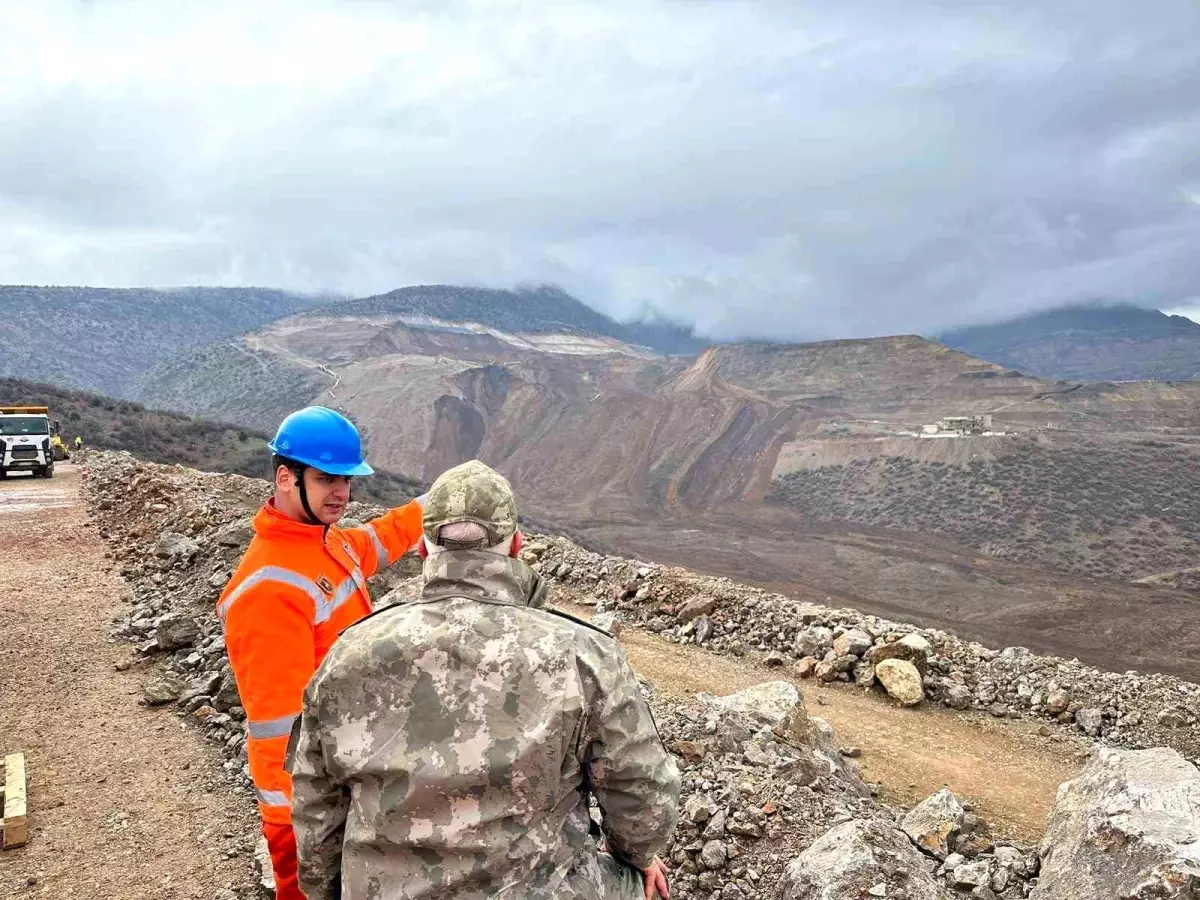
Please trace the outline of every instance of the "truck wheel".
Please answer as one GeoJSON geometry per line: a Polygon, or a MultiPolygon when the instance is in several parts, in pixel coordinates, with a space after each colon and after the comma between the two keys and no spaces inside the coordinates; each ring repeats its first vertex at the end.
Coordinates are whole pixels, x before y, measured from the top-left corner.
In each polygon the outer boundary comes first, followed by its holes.
{"type": "Polygon", "coordinates": [[[53,477],[54,472],[54,468],[53,463],[43,469],[42,473],[44,477],[48,479],[53,477]]]}

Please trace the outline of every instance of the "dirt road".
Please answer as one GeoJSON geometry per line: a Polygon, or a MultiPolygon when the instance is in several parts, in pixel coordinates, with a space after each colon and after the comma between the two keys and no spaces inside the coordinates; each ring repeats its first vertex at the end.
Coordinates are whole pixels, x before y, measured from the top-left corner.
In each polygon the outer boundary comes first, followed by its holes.
{"type": "Polygon", "coordinates": [[[231,898],[252,883],[251,861],[242,842],[253,832],[253,808],[228,788],[217,752],[172,715],[138,706],[142,674],[115,670],[130,659],[130,649],[108,639],[111,618],[121,611],[127,589],[104,557],[104,544],[89,526],[77,493],[79,474],[74,466],[60,463],[52,480],[12,477],[0,483],[0,752],[26,752],[30,839],[25,847],[0,853],[0,897],[101,898],[108,900],[172,900],[176,898],[231,898]]]}
{"type": "MultiPolygon", "coordinates": [[[[1060,784],[1076,775],[1087,752],[1085,743],[1068,735],[1041,735],[1037,723],[997,719],[977,713],[960,713],[938,708],[906,709],[893,705],[876,693],[866,694],[852,686],[828,685],[812,681],[797,682],[810,712],[829,721],[843,747],[856,746],[864,752],[859,761],[865,779],[881,783],[884,800],[908,808],[945,785],[972,804],[999,833],[1029,841],[1039,840],[1060,784]]],[[[721,695],[788,676],[781,671],[711,653],[699,648],[674,644],[650,633],[629,628],[619,637],[635,670],[660,689],[678,695],[706,692],[721,695]]],[[[590,618],[591,609],[557,604],[578,617],[590,618]]]]}

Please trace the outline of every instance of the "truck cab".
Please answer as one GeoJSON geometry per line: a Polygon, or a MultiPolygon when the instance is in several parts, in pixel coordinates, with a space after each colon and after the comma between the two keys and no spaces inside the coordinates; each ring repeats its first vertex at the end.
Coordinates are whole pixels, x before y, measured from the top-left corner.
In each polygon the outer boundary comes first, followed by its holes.
{"type": "Polygon", "coordinates": [[[48,407],[22,406],[0,407],[0,477],[6,477],[11,472],[28,471],[37,476],[49,478],[54,475],[54,452],[52,446],[52,436],[57,433],[57,427],[50,421],[48,407]]]}

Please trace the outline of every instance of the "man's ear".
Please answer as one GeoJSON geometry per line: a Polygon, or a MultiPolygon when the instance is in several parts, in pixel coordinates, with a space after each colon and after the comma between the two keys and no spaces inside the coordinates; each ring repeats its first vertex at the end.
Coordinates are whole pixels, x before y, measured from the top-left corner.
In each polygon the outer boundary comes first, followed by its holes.
{"type": "Polygon", "coordinates": [[[288,466],[280,464],[276,469],[275,474],[275,487],[287,489],[293,486],[295,479],[294,474],[288,466]]]}
{"type": "Polygon", "coordinates": [[[515,558],[519,558],[520,552],[523,546],[524,537],[521,531],[516,531],[513,536],[512,544],[510,552],[511,557],[515,558]]]}
{"type": "Polygon", "coordinates": [[[423,535],[419,540],[417,546],[417,554],[422,559],[426,559],[429,555],[429,551],[427,546],[425,537],[423,535]]]}

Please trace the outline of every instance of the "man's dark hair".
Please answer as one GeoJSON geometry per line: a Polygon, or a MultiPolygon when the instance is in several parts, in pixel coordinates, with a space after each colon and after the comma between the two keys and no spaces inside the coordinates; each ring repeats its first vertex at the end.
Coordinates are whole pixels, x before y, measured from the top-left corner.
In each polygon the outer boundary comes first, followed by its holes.
{"type": "Polygon", "coordinates": [[[274,482],[277,471],[280,466],[286,466],[300,477],[304,468],[291,460],[276,454],[272,454],[270,462],[270,481],[274,482]]]}

